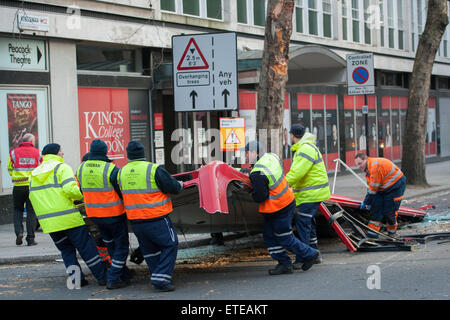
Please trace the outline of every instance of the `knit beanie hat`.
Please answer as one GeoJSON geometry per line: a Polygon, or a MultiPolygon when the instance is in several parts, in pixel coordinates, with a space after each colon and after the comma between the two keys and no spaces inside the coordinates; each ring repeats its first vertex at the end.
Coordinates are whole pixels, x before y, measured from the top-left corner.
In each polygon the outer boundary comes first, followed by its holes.
{"type": "Polygon", "coordinates": [[[289,132],[293,134],[295,137],[299,138],[303,136],[305,132],[305,129],[303,125],[299,124],[294,124],[291,126],[291,130],[289,132]]]}
{"type": "Polygon", "coordinates": [[[127,158],[130,160],[145,160],[145,151],[144,147],[140,142],[136,141],[130,141],[126,149],[127,151],[127,158]]]}
{"type": "Polygon", "coordinates": [[[42,155],[53,154],[53,155],[57,155],[60,150],[61,146],[59,144],[55,143],[51,143],[44,146],[44,147],[42,151],[42,155]]]}
{"type": "Polygon", "coordinates": [[[107,148],[107,146],[105,142],[99,139],[96,139],[92,141],[90,148],[90,153],[91,155],[95,155],[106,156],[108,151],[107,148]]]}

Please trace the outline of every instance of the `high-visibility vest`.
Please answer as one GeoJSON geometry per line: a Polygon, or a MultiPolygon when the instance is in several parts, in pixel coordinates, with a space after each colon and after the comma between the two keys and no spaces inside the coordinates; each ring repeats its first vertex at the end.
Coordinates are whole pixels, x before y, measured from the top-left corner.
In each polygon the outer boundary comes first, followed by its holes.
{"type": "Polygon", "coordinates": [[[251,174],[258,171],[264,174],[267,178],[269,182],[268,186],[269,188],[269,198],[261,203],[259,205],[259,212],[264,213],[271,213],[276,212],[286,207],[295,199],[292,191],[289,187],[286,179],[283,173],[283,169],[280,160],[277,155],[270,153],[265,153],[256,163],[250,173],[251,174]]]}
{"type": "Polygon", "coordinates": [[[128,220],[143,219],[152,219],[160,217],[172,212],[172,203],[169,195],[162,192],[156,184],[155,176],[156,170],[159,165],[145,161],[131,161],[119,170],[119,183],[128,220]]]}
{"type": "Polygon", "coordinates": [[[76,176],[80,184],[80,187],[83,192],[87,216],[101,218],[118,216],[125,213],[123,203],[110,181],[110,176],[115,166],[114,164],[98,160],[89,160],[82,163],[77,170],[76,176]]]}
{"type": "Polygon", "coordinates": [[[403,177],[402,171],[391,161],[385,158],[378,158],[368,157],[367,162],[367,166],[366,179],[368,184],[369,190],[369,194],[374,194],[380,191],[385,191],[392,187],[399,180],[403,177]]]}
{"type": "Polygon", "coordinates": [[[8,171],[11,177],[12,181],[15,186],[25,186],[29,185],[29,177],[34,169],[39,165],[41,161],[41,157],[40,152],[37,148],[35,148],[31,142],[21,142],[19,147],[14,149],[10,152],[8,166],[8,171]]]}
{"type": "Polygon", "coordinates": [[[74,205],[74,201],[80,201],[83,197],[75,180],[71,167],[65,163],[61,157],[54,155],[45,155],[43,163],[33,171],[30,177],[30,189],[29,198],[44,233],[50,233],[77,227],[85,224],[84,220],[76,206],[74,205]]]}
{"type": "Polygon", "coordinates": [[[290,170],[286,175],[289,185],[292,187],[296,201],[297,206],[303,203],[319,202],[324,201],[330,198],[330,191],[327,172],[324,163],[322,155],[320,151],[314,143],[315,141],[315,136],[306,132],[302,139],[295,144],[291,149],[294,153],[292,164],[290,170]]]}

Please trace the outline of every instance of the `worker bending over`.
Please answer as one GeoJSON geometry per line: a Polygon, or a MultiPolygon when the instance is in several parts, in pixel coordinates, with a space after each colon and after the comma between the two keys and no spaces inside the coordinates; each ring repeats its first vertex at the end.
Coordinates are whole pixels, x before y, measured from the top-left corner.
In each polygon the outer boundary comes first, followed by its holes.
{"type": "Polygon", "coordinates": [[[126,266],[126,262],[129,251],[129,247],[128,224],[120,190],[117,181],[117,177],[119,170],[111,161],[107,156],[108,151],[106,143],[99,139],[94,139],[91,144],[88,160],[83,162],[77,170],[76,176],[80,184],[81,191],[83,192],[87,217],[98,226],[99,232],[112,258],[111,265],[107,272],[107,289],[114,289],[124,287],[129,284],[131,276],[130,271],[126,266]]]}
{"type": "Polygon", "coordinates": [[[71,167],[64,162],[62,149],[59,144],[52,143],[45,146],[42,151],[43,159],[42,164],[32,171],[30,178],[30,193],[29,197],[44,233],[49,233],[56,246],[60,251],[68,273],[72,270],[71,275],[75,273],[74,266],[80,271],[80,282],[82,287],[88,283],[77,260],[76,249],[101,286],[106,284],[106,268],[101,260],[94,241],[89,234],[82,216],[73,201],[81,201],[83,197],[77,184],[71,167]]]}
{"type": "MultiPolygon", "coordinates": [[[[389,235],[395,235],[398,226],[397,219],[398,212],[405,189],[406,185],[406,178],[400,169],[391,161],[385,158],[379,158],[369,157],[363,153],[358,153],[355,157],[355,163],[359,168],[365,172],[368,185],[368,192],[360,208],[370,210],[369,222],[368,225],[372,230],[379,231],[383,225],[383,220],[386,220],[386,228],[389,235]]],[[[369,236],[377,236],[375,234],[369,233],[369,236]]]]}
{"type": "Polygon", "coordinates": [[[319,255],[319,251],[302,242],[293,235],[292,230],[292,220],[296,205],[294,195],[285,178],[280,160],[277,155],[270,153],[264,153],[260,144],[256,141],[250,141],[245,148],[245,155],[247,162],[253,165],[252,169],[249,176],[253,189],[252,194],[253,198],[259,205],[259,212],[263,214],[264,218],[264,223],[263,236],[265,243],[272,258],[278,261],[277,267],[268,271],[270,275],[277,275],[291,273],[293,268],[291,259],[286,250],[290,251],[297,255],[303,262],[301,269],[305,271],[311,268],[314,262],[319,255]]]}

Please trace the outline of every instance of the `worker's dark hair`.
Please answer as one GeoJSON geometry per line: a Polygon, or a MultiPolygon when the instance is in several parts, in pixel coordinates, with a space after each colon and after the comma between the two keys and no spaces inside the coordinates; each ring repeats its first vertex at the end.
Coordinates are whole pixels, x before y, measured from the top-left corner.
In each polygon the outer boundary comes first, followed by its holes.
{"type": "Polygon", "coordinates": [[[355,155],[355,159],[359,158],[363,160],[366,160],[367,159],[367,155],[364,153],[358,153],[355,155]]]}

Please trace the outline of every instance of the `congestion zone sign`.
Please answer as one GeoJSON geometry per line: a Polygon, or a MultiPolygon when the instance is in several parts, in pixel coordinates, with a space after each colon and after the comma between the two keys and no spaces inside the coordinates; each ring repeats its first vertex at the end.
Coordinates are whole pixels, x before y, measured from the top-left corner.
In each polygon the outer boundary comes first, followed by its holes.
{"type": "Polygon", "coordinates": [[[348,95],[356,95],[375,94],[374,73],[373,53],[363,53],[361,54],[351,54],[347,55],[347,79],[348,95]]]}

